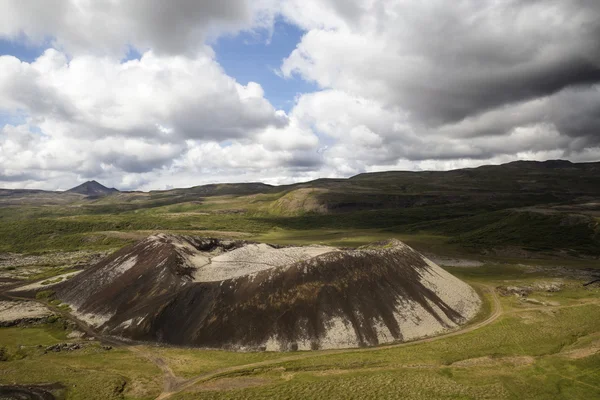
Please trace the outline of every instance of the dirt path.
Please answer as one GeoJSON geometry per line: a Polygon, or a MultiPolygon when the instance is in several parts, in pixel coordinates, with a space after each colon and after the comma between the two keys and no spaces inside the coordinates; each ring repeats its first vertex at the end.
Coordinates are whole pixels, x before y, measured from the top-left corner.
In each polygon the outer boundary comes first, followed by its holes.
{"type": "Polygon", "coordinates": [[[182,378],[177,377],[167,363],[162,358],[158,357],[147,351],[146,351],[139,346],[123,346],[128,350],[140,355],[141,357],[145,358],[157,366],[163,373],[163,393],[172,391],[185,380],[182,378]]]}
{"type": "Polygon", "coordinates": [[[348,353],[365,352],[371,352],[394,348],[405,347],[431,342],[463,334],[474,331],[492,323],[498,319],[503,313],[502,307],[498,296],[493,287],[487,285],[479,284],[479,286],[492,295],[492,312],[485,320],[458,330],[438,336],[408,342],[365,348],[308,352],[278,359],[259,362],[224,368],[205,373],[181,382],[160,394],[155,400],[162,400],[167,399],[197,384],[211,379],[225,373],[235,372],[246,369],[274,365],[290,361],[304,360],[309,358],[348,353]]]}

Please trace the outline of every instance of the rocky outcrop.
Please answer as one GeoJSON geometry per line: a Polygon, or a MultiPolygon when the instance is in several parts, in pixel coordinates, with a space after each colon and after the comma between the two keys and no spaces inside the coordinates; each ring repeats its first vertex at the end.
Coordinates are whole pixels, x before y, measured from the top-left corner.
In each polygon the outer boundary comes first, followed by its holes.
{"type": "Polygon", "coordinates": [[[0,327],[22,326],[26,325],[46,323],[53,314],[48,308],[38,303],[30,301],[0,301],[0,327]]]}

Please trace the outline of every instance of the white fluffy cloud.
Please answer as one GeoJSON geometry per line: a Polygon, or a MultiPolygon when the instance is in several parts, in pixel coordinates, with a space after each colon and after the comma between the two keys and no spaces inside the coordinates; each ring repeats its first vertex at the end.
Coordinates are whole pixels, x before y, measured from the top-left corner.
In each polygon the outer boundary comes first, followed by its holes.
{"type": "Polygon", "coordinates": [[[189,149],[185,141],[218,143],[233,140],[251,142],[271,133],[276,139],[267,142],[285,142],[287,136],[293,142],[298,135],[299,145],[307,147],[302,132],[287,129],[289,122],[285,113],[275,110],[263,96],[263,90],[259,84],[252,82],[244,86],[225,74],[209,53],[199,53],[194,57],[158,55],[149,50],[140,59],[122,63],[117,60],[90,55],[76,56],[70,59],[62,53],[50,48],[33,63],[25,63],[11,56],[0,56],[0,109],[13,114],[25,115],[27,123],[17,127],[5,126],[0,137],[0,174],[3,179],[14,181],[19,175],[41,180],[46,179],[45,171],[77,171],[82,178],[106,175],[106,170],[115,173],[143,173],[167,167],[189,149]]]}
{"type": "Polygon", "coordinates": [[[594,83],[600,81],[600,3],[583,0],[565,2],[516,0],[507,2],[470,0],[453,3],[439,0],[417,1],[389,1],[353,0],[346,2],[327,0],[325,4],[336,4],[344,11],[334,14],[344,22],[338,22],[328,13],[317,13],[307,26],[309,30],[295,50],[283,63],[282,70],[286,76],[296,74],[318,83],[321,87],[342,90],[355,95],[377,99],[389,107],[399,107],[408,111],[421,121],[439,124],[460,120],[475,113],[507,104],[552,94],[573,85],[594,83]]]}
{"type": "MultiPolygon", "coordinates": [[[[282,111],[275,110],[264,97],[261,85],[251,82],[244,87],[225,74],[210,55],[199,53],[193,58],[180,56],[159,56],[148,50],[140,59],[122,63],[114,59],[88,55],[76,56],[69,60],[64,54],[50,48],[33,63],[22,62],[11,56],[0,57],[0,108],[10,113],[25,115],[27,122],[19,126],[5,126],[0,133],[0,178],[16,186],[22,181],[31,181],[35,185],[48,179],[48,172],[65,177],[76,171],[79,180],[94,177],[107,179],[121,187],[139,183],[129,175],[169,170],[183,173],[197,170],[196,163],[216,174],[220,168],[247,169],[254,165],[256,170],[284,165],[313,164],[319,160],[306,160],[306,153],[317,148],[318,141],[311,131],[299,129],[282,111]]],[[[53,187],[54,183],[50,182],[43,187],[53,187]]]]}
{"type": "Polygon", "coordinates": [[[454,168],[522,159],[568,158],[579,162],[600,158],[600,2],[589,0],[556,1],[552,0],[466,0],[462,2],[401,0],[293,0],[160,1],[74,0],[56,1],[0,0],[0,37],[45,44],[49,49],[31,64],[10,56],[0,56],[0,115],[10,117],[4,127],[0,126],[0,187],[68,188],[80,180],[94,178],[123,189],[183,186],[219,181],[261,181],[281,183],[324,177],[346,176],[366,171],[392,169],[454,168]],[[213,38],[246,30],[271,30],[277,17],[304,28],[306,34],[280,66],[282,76],[316,82],[320,91],[301,94],[289,114],[274,108],[265,96],[259,81],[243,84],[228,76],[217,62],[210,44],[213,38]],[[142,54],[139,59],[121,61],[130,47],[142,54]]]}
{"type": "Polygon", "coordinates": [[[66,55],[50,48],[32,64],[22,62],[11,56],[0,56],[0,93],[0,107],[9,111],[25,111],[45,128],[44,124],[52,125],[52,135],[98,136],[114,135],[173,138],[206,138],[224,140],[242,136],[270,125],[282,126],[287,123],[285,116],[279,114],[264,97],[260,85],[252,82],[244,87],[225,74],[212,57],[199,52],[194,58],[175,56],[158,56],[149,50],[139,59],[121,63],[112,59],[93,56],[77,56],[68,61],[66,55]]]}
{"type": "Polygon", "coordinates": [[[598,154],[600,107],[600,3],[584,0],[566,2],[517,0],[504,2],[472,0],[458,2],[395,0],[324,0],[285,0],[283,9],[287,11],[287,17],[308,30],[297,47],[282,63],[281,72],[286,77],[298,76],[318,84],[323,91],[302,96],[295,111],[322,135],[332,139],[327,151],[332,160],[354,172],[401,166],[408,167],[470,165],[523,158],[558,157],[579,160],[598,154]],[[323,12],[309,12],[319,7],[323,12]]]}

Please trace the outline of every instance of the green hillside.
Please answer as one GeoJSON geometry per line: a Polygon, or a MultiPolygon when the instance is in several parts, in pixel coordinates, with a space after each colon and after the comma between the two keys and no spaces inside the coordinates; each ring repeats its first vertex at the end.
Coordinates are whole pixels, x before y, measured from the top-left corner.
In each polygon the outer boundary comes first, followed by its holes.
{"type": "Polygon", "coordinates": [[[260,183],[216,184],[189,188],[147,192],[111,192],[102,197],[60,192],[0,190],[0,252],[40,252],[62,250],[117,248],[148,231],[182,231],[224,236],[231,234],[278,239],[316,230],[337,230],[353,238],[365,231],[380,238],[401,235],[408,237],[436,236],[450,249],[488,253],[492,250],[526,251],[560,257],[599,257],[598,218],[600,214],[600,163],[575,164],[561,160],[542,162],[516,162],[503,165],[437,172],[387,172],[363,174],[347,179],[325,179],[285,186],[273,186],[260,183]]]}

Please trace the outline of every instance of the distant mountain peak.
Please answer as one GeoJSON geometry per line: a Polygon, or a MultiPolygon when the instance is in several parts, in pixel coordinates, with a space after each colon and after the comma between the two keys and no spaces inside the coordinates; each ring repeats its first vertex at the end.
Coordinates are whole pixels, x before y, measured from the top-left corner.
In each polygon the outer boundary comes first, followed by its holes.
{"type": "Polygon", "coordinates": [[[105,186],[94,180],[90,180],[66,191],[70,193],[75,193],[82,194],[88,196],[102,196],[110,194],[119,191],[114,188],[108,188],[105,186]]]}

